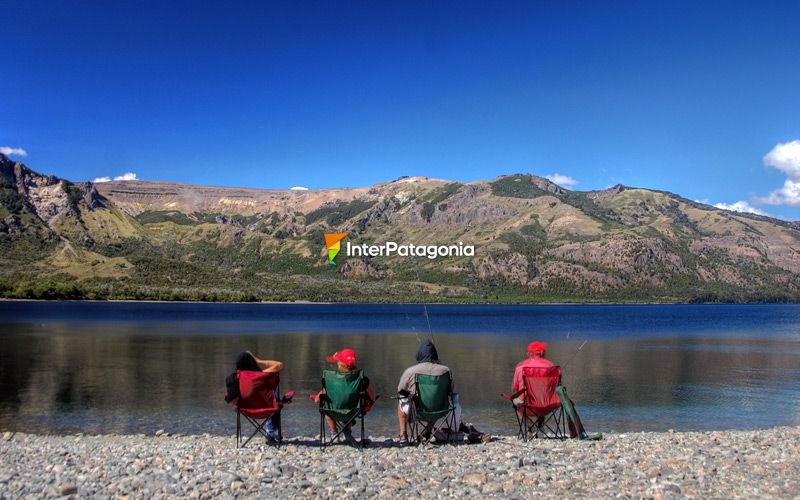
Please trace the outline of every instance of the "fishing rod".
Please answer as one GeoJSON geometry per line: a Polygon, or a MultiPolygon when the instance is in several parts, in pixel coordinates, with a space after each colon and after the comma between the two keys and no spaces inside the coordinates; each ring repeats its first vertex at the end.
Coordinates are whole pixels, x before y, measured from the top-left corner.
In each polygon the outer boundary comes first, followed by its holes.
{"type": "Polygon", "coordinates": [[[561,366],[562,370],[564,370],[577,356],[583,348],[588,342],[588,339],[585,339],[578,348],[573,354],[571,358],[565,364],[561,366]]]}

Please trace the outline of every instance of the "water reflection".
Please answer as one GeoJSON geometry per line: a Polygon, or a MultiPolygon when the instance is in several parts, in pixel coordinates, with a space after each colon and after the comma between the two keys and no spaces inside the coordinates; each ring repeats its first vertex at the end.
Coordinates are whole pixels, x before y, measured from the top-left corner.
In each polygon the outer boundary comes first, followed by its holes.
{"type": "MultiPolygon", "coordinates": [[[[345,346],[354,348],[382,400],[367,422],[372,433],[395,434],[394,412],[388,397],[393,394],[400,373],[414,361],[418,335],[412,331],[378,335],[365,333],[227,333],[216,335],[174,334],[169,325],[125,323],[118,326],[77,323],[3,323],[0,356],[0,428],[46,432],[151,432],[161,427],[173,432],[233,433],[233,414],[222,400],[224,377],[231,371],[234,354],[245,349],[286,362],[282,386],[300,394],[288,411],[285,423],[288,434],[313,433],[318,423],[315,408],[305,395],[317,390],[325,356],[345,346]]],[[[572,339],[551,342],[549,357],[562,364],[574,357],[565,370],[564,381],[589,427],[600,430],[751,428],[800,422],[800,342],[792,337],[736,337],[672,336],[653,338],[591,340],[575,355],[582,341],[572,339]]],[[[508,390],[515,365],[524,355],[528,335],[520,333],[501,336],[450,333],[433,335],[443,362],[452,367],[467,421],[492,431],[513,431],[514,417],[499,394],[508,390]]]]}

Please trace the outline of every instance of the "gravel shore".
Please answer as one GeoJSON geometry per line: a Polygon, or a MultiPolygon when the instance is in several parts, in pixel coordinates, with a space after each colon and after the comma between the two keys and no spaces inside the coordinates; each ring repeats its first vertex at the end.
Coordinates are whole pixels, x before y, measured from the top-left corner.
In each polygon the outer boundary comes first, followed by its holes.
{"type": "Polygon", "coordinates": [[[334,497],[396,496],[417,497],[480,496],[527,497],[532,495],[570,497],[768,497],[795,498],[800,497],[800,427],[784,427],[758,431],[631,433],[606,435],[602,441],[535,441],[527,445],[507,436],[482,444],[436,445],[400,448],[379,437],[363,451],[339,444],[321,452],[310,438],[291,438],[279,449],[265,446],[262,441],[251,443],[247,449],[235,450],[234,439],[214,436],[75,435],[59,436],[4,433],[0,442],[0,498],[34,498],[70,495],[106,497],[139,497],[293,496],[334,497]]]}

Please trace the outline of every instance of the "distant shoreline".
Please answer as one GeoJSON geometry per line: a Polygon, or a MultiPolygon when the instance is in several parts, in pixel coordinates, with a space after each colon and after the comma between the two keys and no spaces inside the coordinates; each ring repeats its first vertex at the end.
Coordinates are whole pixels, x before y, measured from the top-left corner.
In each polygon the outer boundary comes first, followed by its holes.
{"type": "Polygon", "coordinates": [[[359,305],[427,305],[435,306],[444,305],[499,306],[631,306],[660,305],[664,306],[681,305],[718,305],[722,306],[747,305],[800,305],[800,302],[530,302],[526,303],[518,302],[333,302],[299,301],[208,301],[186,300],[122,299],[44,299],[18,298],[0,298],[0,302],[39,302],[54,303],[66,302],[109,303],[141,303],[164,304],[225,304],[248,305],[359,305]]]}

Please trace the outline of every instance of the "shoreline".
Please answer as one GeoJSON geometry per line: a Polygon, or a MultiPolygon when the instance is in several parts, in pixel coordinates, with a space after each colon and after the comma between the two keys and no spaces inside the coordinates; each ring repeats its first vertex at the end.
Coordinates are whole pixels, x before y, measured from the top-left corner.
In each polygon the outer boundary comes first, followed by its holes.
{"type": "Polygon", "coordinates": [[[48,303],[65,302],[72,303],[76,302],[97,303],[140,303],[163,304],[221,304],[244,305],[379,305],[398,305],[459,306],[463,305],[474,306],[671,306],[675,305],[692,306],[704,306],[708,305],[721,306],[800,305],[800,301],[796,302],[641,302],[491,302],[345,302],[301,301],[206,301],[184,300],[126,299],[46,299],[14,298],[2,297],[0,302],[44,302],[48,303]]]}
{"type": "Polygon", "coordinates": [[[0,444],[0,496],[19,497],[30,495],[38,497],[132,495],[136,497],[160,495],[206,498],[223,494],[249,497],[271,495],[333,498],[382,497],[389,495],[459,497],[468,495],[526,497],[532,493],[550,497],[604,497],[620,495],[663,498],[694,496],[752,497],[757,496],[792,497],[800,494],[800,425],[752,431],[664,432],[610,433],[602,441],[535,440],[526,445],[510,436],[497,437],[490,443],[396,448],[388,438],[374,437],[373,444],[362,451],[340,444],[321,452],[311,437],[290,437],[279,450],[255,440],[244,450],[235,450],[233,436],[187,435],[68,435],[4,434],[0,444]]]}

